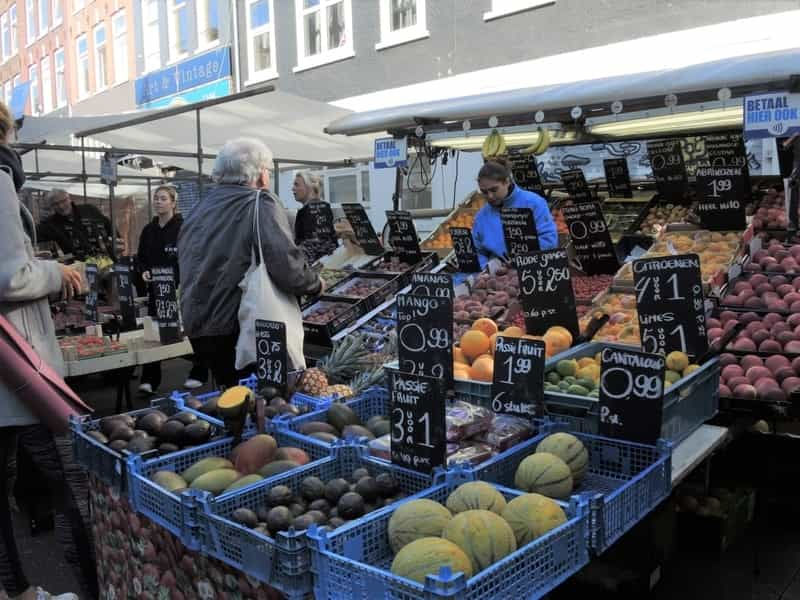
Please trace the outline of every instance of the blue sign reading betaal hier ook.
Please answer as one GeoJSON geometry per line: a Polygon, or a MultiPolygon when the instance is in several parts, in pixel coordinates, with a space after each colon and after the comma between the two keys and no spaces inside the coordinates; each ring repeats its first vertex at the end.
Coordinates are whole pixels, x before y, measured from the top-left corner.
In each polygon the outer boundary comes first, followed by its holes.
{"type": "Polygon", "coordinates": [[[405,138],[396,139],[394,138],[379,138],[375,140],[374,159],[374,165],[375,169],[405,167],[407,164],[407,143],[405,138]]]}
{"type": "Polygon", "coordinates": [[[143,76],[135,81],[136,105],[142,105],[163,97],[172,95],[215,81],[231,76],[230,47],[223,47],[191,58],[170,67],[143,76]]]}
{"type": "Polygon", "coordinates": [[[747,96],[744,100],[744,133],[746,138],[787,137],[800,133],[800,94],[793,94],[784,92],[747,96]]]}

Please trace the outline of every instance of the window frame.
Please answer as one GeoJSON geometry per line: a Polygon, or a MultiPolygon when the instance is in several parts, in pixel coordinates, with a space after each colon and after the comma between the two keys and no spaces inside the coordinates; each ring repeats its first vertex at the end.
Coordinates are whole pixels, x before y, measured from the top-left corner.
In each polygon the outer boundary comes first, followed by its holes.
{"type": "Polygon", "coordinates": [[[3,85],[3,100],[7,106],[10,106],[13,90],[13,82],[10,77],[3,85]]]}
{"type": "Polygon", "coordinates": [[[91,92],[89,79],[91,74],[90,61],[90,56],[88,38],[85,32],[75,38],[75,57],[76,73],[77,99],[80,100],[87,98],[91,92]],[[86,63],[85,91],[81,89],[81,79],[80,75],[82,70],[81,63],[81,52],[79,48],[82,39],[86,45],[85,55],[86,63]]]}
{"type": "MultiPolygon", "coordinates": [[[[176,15],[179,9],[176,7],[176,3],[182,5],[182,9],[185,13],[187,21],[187,35],[191,29],[191,23],[190,0],[167,0],[167,12],[168,40],[178,40],[180,36],[173,36],[173,26],[176,22],[176,15]]],[[[187,48],[174,55],[174,47],[171,41],[169,41],[168,54],[168,64],[173,64],[187,58],[191,52],[191,39],[186,40],[187,48]]]]}
{"type": "MultiPolygon", "coordinates": [[[[364,197],[364,180],[366,179],[368,188],[370,185],[370,167],[369,163],[360,163],[352,167],[327,169],[311,172],[319,177],[322,181],[323,191],[323,198],[333,206],[341,206],[342,203],[334,203],[330,194],[332,187],[330,181],[331,178],[356,176],[356,191],[357,197],[354,201],[362,204],[368,212],[371,206],[371,201],[370,197],[364,197]]],[[[292,181],[296,175],[300,170],[293,172],[292,181]]]]}
{"type": "Polygon", "coordinates": [[[353,38],[352,0],[318,0],[318,6],[307,9],[303,8],[303,0],[295,0],[297,52],[297,65],[292,69],[295,73],[354,57],[355,53],[353,38]],[[344,7],[345,19],[346,45],[330,50],[326,50],[327,44],[327,9],[341,2],[344,7]],[[318,54],[310,56],[304,56],[306,37],[304,25],[304,17],[315,12],[321,12],[320,36],[321,50],[318,54]]]}
{"type": "Polygon", "coordinates": [[[161,44],[161,25],[159,15],[159,4],[157,0],[142,0],[140,6],[141,10],[143,42],[143,73],[148,73],[156,71],[162,67],[163,59],[161,44]],[[155,18],[152,22],[148,22],[146,16],[147,7],[152,4],[155,9],[155,18]],[[157,65],[148,66],[148,57],[157,56],[157,65]],[[157,35],[148,35],[148,27],[154,24],[157,35]],[[155,48],[158,52],[150,54],[148,50],[155,48]]]}
{"type": "Polygon", "coordinates": [[[59,26],[63,23],[63,0],[52,0],[52,4],[51,11],[52,18],[51,29],[54,29],[59,26]],[[55,10],[58,8],[60,10],[55,10]]]}
{"type": "Polygon", "coordinates": [[[381,35],[380,40],[375,46],[375,50],[380,50],[430,37],[430,33],[427,29],[426,12],[426,0],[416,0],[417,16],[417,24],[395,31],[391,31],[391,0],[380,0],[380,31],[381,35]]]}
{"type": "Polygon", "coordinates": [[[17,6],[15,2],[9,7],[8,14],[11,42],[11,56],[16,55],[19,51],[18,21],[17,14],[17,6]]]}
{"type": "Polygon", "coordinates": [[[46,115],[54,110],[55,106],[53,100],[52,69],[50,63],[50,55],[45,55],[40,62],[40,82],[42,102],[42,114],[46,115]],[[47,77],[45,77],[45,72],[47,72],[47,77]],[[44,68],[46,64],[47,69],[44,68]]]}
{"type": "Polygon", "coordinates": [[[13,55],[11,52],[11,31],[9,21],[9,16],[7,12],[5,12],[0,15],[0,53],[2,57],[2,62],[4,63],[13,55]],[[6,32],[8,32],[8,47],[6,47],[6,32]]]}
{"type": "Polygon", "coordinates": [[[39,98],[41,87],[38,70],[39,66],[38,63],[33,63],[28,66],[28,80],[30,83],[30,88],[29,99],[31,110],[31,116],[37,116],[41,113],[39,105],[35,100],[41,100],[39,98]]]}
{"type": "Polygon", "coordinates": [[[34,43],[37,38],[38,26],[35,18],[36,12],[36,0],[26,0],[25,7],[26,33],[26,47],[28,47],[34,43]]]}
{"type": "MultiPolygon", "coordinates": [[[[196,7],[197,23],[197,52],[204,51],[219,46],[220,44],[221,31],[218,29],[217,39],[210,42],[202,42],[201,39],[203,38],[202,33],[208,30],[208,25],[207,10],[202,10],[203,7],[207,7],[208,0],[196,0],[195,7],[196,7]]],[[[219,21],[221,11],[217,18],[219,21]]],[[[219,2],[218,4],[218,11],[219,9],[219,2]]]]}
{"type": "Polygon", "coordinates": [[[73,0],[72,4],[73,8],[73,14],[74,14],[85,8],[86,4],[86,0],[73,0]]]}
{"type": "Polygon", "coordinates": [[[38,37],[40,38],[45,36],[50,31],[50,15],[52,7],[51,0],[38,0],[37,4],[38,30],[38,37]],[[47,12],[47,19],[43,19],[43,7],[47,12]],[[43,27],[43,24],[46,20],[46,23],[43,27]]]}
{"type": "Polygon", "coordinates": [[[130,76],[129,69],[129,58],[127,16],[125,8],[122,8],[111,15],[111,28],[114,75],[114,79],[113,84],[116,85],[128,81],[130,76]],[[119,64],[121,53],[118,54],[119,46],[118,44],[119,38],[123,36],[124,60],[122,65],[119,64]],[[118,22],[122,22],[122,27],[118,27],[118,22]],[[122,34],[120,34],[120,29],[122,29],[122,34]]]}
{"type": "Polygon", "coordinates": [[[106,25],[104,21],[101,21],[92,28],[93,46],[93,54],[95,85],[95,93],[102,91],[108,88],[109,84],[108,69],[108,38],[106,25]],[[104,81],[101,83],[99,76],[100,74],[101,56],[101,52],[104,54],[102,63],[104,70],[104,81]],[[97,34],[102,29],[104,39],[102,43],[98,45],[97,34]]]}
{"type": "Polygon", "coordinates": [[[58,47],[53,54],[53,71],[55,83],[55,104],[56,108],[61,108],[67,105],[68,99],[65,63],[66,58],[65,56],[64,47],[58,47]],[[60,89],[63,93],[63,102],[59,93],[60,89]],[[61,59],[61,67],[59,71],[59,55],[61,59]],[[59,85],[59,76],[61,76],[61,85],[59,85]]]}
{"type": "Polygon", "coordinates": [[[484,21],[488,21],[525,11],[555,4],[557,0],[491,0],[491,9],[483,14],[484,21]]]}
{"type": "Polygon", "coordinates": [[[268,24],[254,30],[251,26],[251,6],[255,3],[262,0],[246,0],[245,5],[245,17],[247,52],[247,80],[244,85],[249,85],[255,83],[278,78],[278,73],[276,63],[276,46],[274,20],[274,5],[273,0],[267,0],[270,18],[268,24]],[[270,35],[270,48],[271,64],[269,68],[258,71],[255,70],[255,64],[253,46],[254,38],[268,31],[270,35]]]}

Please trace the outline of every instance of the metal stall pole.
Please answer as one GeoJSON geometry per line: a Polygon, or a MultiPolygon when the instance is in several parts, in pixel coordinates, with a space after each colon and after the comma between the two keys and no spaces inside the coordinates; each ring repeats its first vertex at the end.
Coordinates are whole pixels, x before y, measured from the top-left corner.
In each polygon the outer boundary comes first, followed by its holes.
{"type": "Polygon", "coordinates": [[[203,164],[202,141],[201,130],[200,113],[200,109],[196,109],[196,125],[197,147],[198,178],[198,200],[202,199],[203,193],[203,164]]]}
{"type": "Polygon", "coordinates": [[[117,238],[116,233],[116,225],[114,219],[114,213],[115,191],[114,193],[115,184],[110,182],[108,183],[109,192],[110,215],[111,225],[111,244],[110,248],[112,261],[116,262],[116,256],[117,252],[116,247],[116,242],[117,238]]]}
{"type": "Polygon", "coordinates": [[[83,203],[85,204],[87,201],[87,176],[86,172],[85,151],[85,138],[81,136],[81,155],[82,169],[83,193],[83,203]]]}
{"type": "Polygon", "coordinates": [[[152,199],[151,182],[151,178],[147,177],[147,191],[148,213],[148,224],[152,219],[153,215],[152,210],[152,199]]]}
{"type": "Polygon", "coordinates": [[[279,186],[280,180],[279,169],[279,165],[280,161],[277,159],[273,159],[274,177],[274,192],[276,196],[280,197],[280,191],[279,186]]]}

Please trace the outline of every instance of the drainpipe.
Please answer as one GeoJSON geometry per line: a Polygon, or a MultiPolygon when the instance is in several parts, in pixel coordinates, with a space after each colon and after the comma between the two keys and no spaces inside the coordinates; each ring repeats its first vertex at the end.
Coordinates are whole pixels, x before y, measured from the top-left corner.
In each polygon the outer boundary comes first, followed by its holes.
{"type": "Polygon", "coordinates": [[[239,46],[239,23],[237,5],[236,0],[231,0],[233,32],[233,46],[231,54],[231,58],[233,66],[235,93],[239,93],[241,90],[241,76],[239,58],[240,47],[239,46]]]}

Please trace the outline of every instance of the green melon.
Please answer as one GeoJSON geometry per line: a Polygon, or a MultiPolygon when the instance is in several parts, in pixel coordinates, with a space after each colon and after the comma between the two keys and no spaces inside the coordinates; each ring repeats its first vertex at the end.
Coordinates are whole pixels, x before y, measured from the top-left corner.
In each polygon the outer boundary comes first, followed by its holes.
{"type": "Polygon", "coordinates": [[[446,502],[446,506],[454,515],[469,510],[474,510],[479,509],[488,510],[500,515],[506,506],[506,501],[502,494],[496,490],[494,486],[486,482],[480,481],[476,481],[463,484],[451,493],[446,502]]]}
{"type": "Polygon", "coordinates": [[[536,449],[536,453],[545,452],[556,455],[560,458],[569,466],[572,473],[574,483],[578,484],[585,474],[588,461],[588,452],[583,443],[578,438],[571,434],[560,432],[549,435],[540,442],[536,449]]]}
{"type": "Polygon", "coordinates": [[[421,538],[441,536],[442,532],[452,517],[449,510],[437,502],[427,499],[418,499],[403,504],[395,510],[390,519],[387,530],[391,547],[395,552],[399,552],[402,548],[414,541],[421,538]]]}
{"type": "Polygon", "coordinates": [[[502,517],[488,510],[468,510],[457,515],[447,524],[442,535],[447,540],[451,541],[464,551],[471,561],[473,572],[478,573],[515,551],[517,547],[515,536],[510,526],[502,517]]]}
{"type": "Polygon", "coordinates": [[[570,468],[563,460],[556,455],[544,452],[538,452],[525,458],[518,467],[515,476],[515,486],[523,491],[542,494],[551,498],[562,499],[567,499],[573,490],[573,480],[570,468]]]}
{"type": "Polygon", "coordinates": [[[448,566],[454,574],[460,572],[468,579],[472,577],[473,571],[470,560],[464,552],[455,544],[447,540],[437,537],[423,537],[408,544],[396,554],[391,566],[391,572],[395,575],[409,579],[424,584],[427,575],[437,575],[442,567],[448,566]]]}
{"type": "Polygon", "coordinates": [[[513,530],[518,547],[522,547],[553,529],[566,522],[567,518],[562,508],[553,500],[539,494],[530,493],[515,498],[509,502],[501,515],[513,530]]]}

